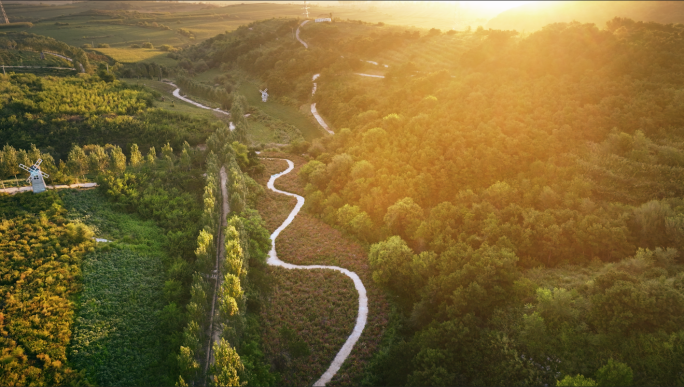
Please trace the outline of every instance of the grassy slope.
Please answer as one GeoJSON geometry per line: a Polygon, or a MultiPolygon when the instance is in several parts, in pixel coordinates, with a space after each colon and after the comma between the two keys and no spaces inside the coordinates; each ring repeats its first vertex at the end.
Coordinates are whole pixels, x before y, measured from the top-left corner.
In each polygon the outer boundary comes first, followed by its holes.
{"type": "Polygon", "coordinates": [[[119,212],[96,190],[78,192],[69,190],[60,193],[71,216],[79,219],[97,229],[97,236],[116,241],[111,244],[100,244],[99,248],[85,257],[82,269],[83,275],[83,291],[81,295],[70,359],[77,368],[85,369],[87,377],[97,385],[160,385],[173,383],[168,379],[170,372],[163,364],[170,350],[164,346],[166,332],[159,319],[164,305],[163,297],[164,273],[162,261],[165,236],[152,220],[145,221],[134,215],[119,212]]]}
{"type": "Polygon", "coordinates": [[[296,108],[292,106],[284,105],[273,100],[263,103],[261,100],[261,94],[259,91],[259,84],[255,81],[246,81],[241,84],[238,90],[239,93],[245,96],[249,104],[259,109],[271,117],[282,120],[293,125],[299,129],[305,139],[309,141],[315,138],[321,137],[322,133],[321,129],[308,117],[296,108]]]}
{"type": "Polygon", "coordinates": [[[47,18],[42,21],[34,21],[34,27],[27,31],[42,35],[46,35],[75,46],[80,46],[85,43],[106,43],[113,47],[126,48],[131,44],[149,41],[156,46],[167,44],[178,46],[193,44],[257,20],[269,19],[273,17],[296,17],[301,14],[300,5],[278,4],[261,4],[251,3],[220,7],[211,4],[189,6],[170,3],[138,2],[126,4],[107,2],[85,2],[68,5],[49,7],[43,7],[28,5],[8,5],[4,7],[10,16],[25,17],[32,19],[47,18]],[[172,30],[125,25],[105,24],[112,21],[108,16],[90,16],[78,14],[93,9],[108,10],[126,9],[150,13],[150,19],[146,20],[138,19],[134,20],[155,22],[169,26],[172,30]],[[177,33],[179,28],[188,29],[194,33],[196,39],[192,40],[177,33]],[[57,26],[56,22],[69,23],[69,26],[57,26]]]}

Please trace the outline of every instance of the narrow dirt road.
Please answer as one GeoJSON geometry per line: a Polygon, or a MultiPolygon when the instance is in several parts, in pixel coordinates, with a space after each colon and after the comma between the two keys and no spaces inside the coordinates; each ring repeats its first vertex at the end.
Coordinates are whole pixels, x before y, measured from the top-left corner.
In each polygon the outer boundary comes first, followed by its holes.
{"type": "Polygon", "coordinates": [[[294,169],[294,164],[291,160],[285,159],[289,166],[287,170],[271,176],[268,182],[267,187],[274,192],[297,198],[297,203],[295,207],[284,222],[275,230],[271,236],[272,245],[267,262],[268,265],[281,267],[287,269],[328,269],[340,272],[351,278],[359,295],[359,303],[356,323],[352,332],[343,346],[337,354],[329,367],[325,372],[312,386],[325,386],[334,377],[350,354],[354,346],[359,339],[365,327],[368,316],[368,300],[365,287],[357,274],[353,272],[343,268],[335,266],[313,265],[296,265],[284,262],[278,258],[276,248],[276,239],[281,232],[292,222],[304,204],[305,200],[303,197],[289,192],[279,190],[274,187],[274,183],[276,179],[290,172],[294,169]]]}
{"type": "MultiPolygon", "coordinates": [[[[77,183],[69,185],[46,185],[47,190],[62,189],[90,188],[97,188],[97,183],[77,183]]],[[[16,194],[16,193],[32,191],[32,186],[25,186],[23,187],[12,187],[8,188],[0,189],[0,193],[16,194]]]]}
{"type": "Polygon", "coordinates": [[[220,182],[222,198],[222,207],[217,250],[215,266],[212,277],[215,277],[215,285],[213,295],[208,334],[209,339],[207,345],[207,353],[204,372],[207,376],[209,365],[214,362],[212,345],[219,342],[222,333],[220,325],[214,323],[217,318],[216,304],[218,295],[218,290],[221,286],[222,280],[220,273],[220,257],[224,256],[225,238],[223,231],[227,223],[226,219],[230,211],[229,198],[227,186],[228,178],[224,165],[220,171],[220,182]]]}
{"type": "Polygon", "coordinates": [[[302,26],[309,22],[309,20],[305,20],[299,25],[297,30],[296,33],[296,37],[299,42],[306,48],[308,49],[308,44],[301,39],[300,40],[299,34],[301,25],[302,26]]]}

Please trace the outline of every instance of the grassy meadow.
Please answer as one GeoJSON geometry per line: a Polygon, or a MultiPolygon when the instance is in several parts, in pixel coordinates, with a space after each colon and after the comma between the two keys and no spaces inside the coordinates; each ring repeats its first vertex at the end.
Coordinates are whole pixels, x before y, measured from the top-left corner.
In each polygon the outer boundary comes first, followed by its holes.
{"type": "Polygon", "coordinates": [[[284,104],[271,97],[266,103],[262,102],[259,90],[260,85],[255,81],[251,80],[247,80],[242,82],[239,88],[239,93],[245,96],[249,104],[256,107],[271,117],[290,123],[298,128],[306,140],[310,141],[321,136],[323,132],[310,114],[304,114],[296,107],[284,104]]]}
{"type": "Polygon", "coordinates": [[[165,273],[162,262],[166,237],[161,229],[151,220],[143,220],[139,216],[122,212],[96,190],[79,191],[69,190],[60,192],[65,208],[69,210],[69,217],[87,224],[95,231],[97,237],[108,239],[112,243],[100,243],[95,251],[85,256],[82,269],[83,277],[83,290],[80,296],[80,307],[76,315],[70,359],[79,369],[84,369],[89,381],[98,385],[168,385],[170,381],[166,379],[170,371],[166,366],[167,354],[176,349],[167,347],[166,332],[159,319],[164,307],[163,290],[165,273]]]}

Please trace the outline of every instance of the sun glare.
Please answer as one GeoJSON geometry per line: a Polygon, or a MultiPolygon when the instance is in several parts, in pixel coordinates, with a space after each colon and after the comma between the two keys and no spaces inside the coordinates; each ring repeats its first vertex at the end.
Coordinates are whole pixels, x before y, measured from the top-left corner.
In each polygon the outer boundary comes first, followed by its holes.
{"type": "Polygon", "coordinates": [[[517,7],[528,3],[532,3],[534,1],[459,1],[460,5],[465,8],[469,8],[473,10],[490,13],[495,15],[499,13],[503,12],[509,9],[517,7]]]}

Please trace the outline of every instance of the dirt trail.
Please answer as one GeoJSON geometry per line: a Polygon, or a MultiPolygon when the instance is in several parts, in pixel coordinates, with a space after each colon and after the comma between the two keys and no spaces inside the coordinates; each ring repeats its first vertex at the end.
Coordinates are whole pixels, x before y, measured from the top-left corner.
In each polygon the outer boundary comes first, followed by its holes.
{"type": "MultiPolygon", "coordinates": [[[[165,82],[177,88],[172,92],[174,97],[178,98],[185,102],[189,103],[197,107],[204,109],[210,110],[226,115],[230,116],[230,113],[220,109],[216,108],[211,108],[209,107],[194,101],[186,97],[180,95],[180,90],[176,84],[169,82],[165,82]]],[[[232,121],[229,124],[229,128],[232,132],[236,128],[232,121]]],[[[249,115],[244,115],[247,116],[249,115]]]]}
{"type": "MultiPolygon", "coordinates": [[[[93,188],[97,187],[97,183],[77,183],[69,185],[46,185],[47,190],[60,189],[64,189],[87,188],[93,188]]],[[[32,191],[32,186],[25,186],[23,187],[12,187],[8,188],[0,189],[0,193],[16,194],[16,193],[32,191]]]]}
{"type": "Polygon", "coordinates": [[[337,354],[329,367],[325,372],[312,386],[325,386],[334,377],[350,354],[354,346],[360,337],[366,325],[368,314],[368,301],[365,287],[357,274],[353,272],[343,268],[335,266],[313,265],[296,265],[284,262],[278,258],[276,250],[276,239],[281,232],[288,226],[289,226],[304,204],[305,200],[303,197],[289,192],[279,190],[274,187],[274,183],[277,178],[291,172],[294,168],[294,163],[290,160],[284,159],[288,164],[288,169],[272,176],[268,182],[267,187],[274,192],[297,198],[297,204],[288,217],[271,235],[272,246],[268,257],[267,264],[273,266],[278,266],[287,269],[328,269],[340,272],[351,278],[359,295],[359,302],[358,313],[356,323],[352,332],[343,346],[337,354]]]}
{"type": "Polygon", "coordinates": [[[309,20],[305,20],[299,25],[297,30],[296,33],[296,37],[299,42],[306,48],[308,49],[308,44],[301,39],[300,40],[299,34],[301,25],[302,26],[309,22],[309,20]]]}
{"type": "Polygon", "coordinates": [[[215,280],[215,285],[213,295],[208,334],[209,339],[207,345],[207,354],[204,373],[208,375],[208,366],[214,362],[212,347],[213,343],[219,343],[222,331],[221,326],[217,324],[215,327],[214,322],[217,318],[217,311],[215,307],[217,302],[218,290],[220,288],[222,280],[220,273],[220,257],[224,256],[225,240],[225,236],[223,232],[227,223],[226,219],[230,211],[229,198],[227,186],[228,176],[224,165],[220,171],[220,182],[222,198],[222,207],[217,250],[215,266],[212,276],[215,280]]]}

